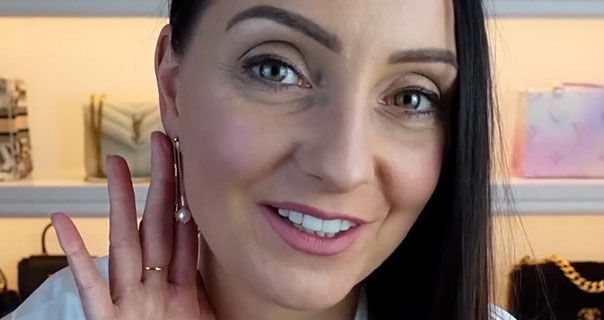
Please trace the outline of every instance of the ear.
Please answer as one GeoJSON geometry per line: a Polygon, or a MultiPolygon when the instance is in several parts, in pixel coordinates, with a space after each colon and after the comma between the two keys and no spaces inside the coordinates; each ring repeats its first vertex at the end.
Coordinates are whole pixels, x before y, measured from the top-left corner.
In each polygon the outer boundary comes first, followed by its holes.
{"type": "Polygon", "coordinates": [[[172,25],[167,25],[162,28],[157,44],[155,55],[155,71],[158,88],[161,118],[163,126],[168,136],[172,138],[179,136],[178,127],[179,116],[176,103],[179,84],[179,63],[178,58],[174,52],[171,45],[172,33],[172,25]]]}

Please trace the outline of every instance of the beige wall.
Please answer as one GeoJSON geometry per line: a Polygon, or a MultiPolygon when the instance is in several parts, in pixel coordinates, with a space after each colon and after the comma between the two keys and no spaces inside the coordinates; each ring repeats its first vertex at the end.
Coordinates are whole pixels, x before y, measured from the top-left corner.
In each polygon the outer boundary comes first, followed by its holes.
{"type": "MultiPolygon", "coordinates": [[[[512,146],[517,106],[517,90],[532,88],[548,88],[561,82],[591,82],[604,84],[604,19],[565,20],[561,19],[503,19],[490,22],[490,31],[495,67],[495,78],[503,126],[503,135],[507,159],[512,155],[512,146]]],[[[604,260],[604,212],[598,216],[578,216],[569,211],[568,215],[549,216],[545,215],[495,219],[495,235],[497,239],[497,283],[496,300],[500,305],[505,305],[508,287],[505,281],[512,265],[526,255],[542,258],[555,254],[574,260],[604,260]]]]}
{"type": "Polygon", "coordinates": [[[495,79],[498,93],[498,97],[502,118],[506,151],[510,156],[517,108],[517,90],[532,88],[549,88],[562,82],[592,82],[604,85],[604,30],[604,19],[565,20],[541,19],[530,20],[526,19],[503,19],[501,20],[492,20],[490,24],[490,33],[493,50],[495,69],[495,79]]]}
{"type": "MultiPolygon", "coordinates": [[[[84,19],[66,18],[0,18],[0,76],[24,78],[29,86],[30,122],[34,155],[35,177],[40,178],[83,176],[82,107],[91,92],[105,92],[124,98],[154,100],[156,95],[153,73],[153,53],[156,37],[164,22],[161,18],[84,19]]],[[[604,82],[604,42],[597,39],[604,39],[604,20],[542,20],[499,20],[491,29],[494,40],[499,95],[506,132],[506,140],[510,141],[515,111],[515,91],[520,88],[549,86],[563,80],[604,82]]],[[[498,233],[503,244],[498,253],[502,277],[510,264],[529,252],[530,243],[536,256],[543,257],[555,253],[574,259],[604,259],[604,216],[578,217],[571,214],[567,216],[523,217],[525,236],[518,222],[513,219],[497,219],[498,233]]],[[[12,287],[16,286],[16,265],[21,258],[40,252],[39,234],[48,219],[0,219],[0,265],[7,273],[12,287]]],[[[77,223],[94,255],[104,255],[107,251],[107,219],[77,219],[77,223]]],[[[50,233],[49,240],[51,250],[58,253],[54,236],[50,233]]]]}
{"type": "MultiPolygon", "coordinates": [[[[118,99],[137,99],[157,101],[153,68],[153,54],[157,35],[166,21],[161,18],[0,18],[0,76],[23,78],[29,86],[30,124],[36,178],[77,177],[83,175],[83,106],[92,92],[105,92],[118,99]]],[[[604,41],[597,41],[604,36],[604,20],[588,20],[504,19],[491,23],[499,98],[507,139],[510,143],[516,110],[516,91],[523,88],[536,87],[548,87],[561,81],[590,81],[604,84],[604,41]]]]}
{"type": "MultiPolygon", "coordinates": [[[[496,257],[498,266],[497,277],[497,303],[505,304],[507,292],[507,285],[505,281],[508,271],[512,265],[526,255],[531,255],[542,258],[550,256],[554,253],[572,260],[592,259],[604,262],[604,212],[602,216],[546,216],[514,218],[499,218],[495,220],[495,233],[498,241],[496,257]]],[[[5,272],[13,289],[17,287],[17,263],[24,257],[41,253],[40,234],[49,220],[44,218],[28,219],[14,219],[0,219],[0,266],[5,272]]],[[[105,256],[108,251],[108,219],[102,218],[80,218],[75,221],[91,253],[97,256],[105,256]]],[[[53,228],[47,235],[48,251],[52,254],[61,254],[53,228]]]]}
{"type": "Polygon", "coordinates": [[[542,259],[555,254],[570,260],[579,261],[589,260],[598,261],[604,261],[604,211],[602,215],[582,216],[574,214],[550,216],[533,216],[497,218],[494,223],[494,229],[496,245],[495,261],[496,265],[495,300],[498,304],[503,306],[507,305],[508,287],[507,281],[509,272],[516,263],[526,255],[542,259]]]}
{"type": "MultiPolygon", "coordinates": [[[[51,220],[47,218],[16,219],[14,218],[0,218],[0,267],[5,273],[8,279],[9,285],[13,289],[17,287],[17,265],[20,260],[31,255],[38,255],[42,253],[41,242],[41,234],[44,228],[51,220]]],[[[109,221],[105,218],[83,218],[74,220],[84,239],[91,254],[95,256],[104,256],[108,254],[108,237],[109,221]]],[[[50,229],[46,237],[47,251],[51,254],[62,254],[54,229],[50,229]]]]}
{"type": "Polygon", "coordinates": [[[153,57],[156,40],[165,20],[160,18],[0,18],[0,76],[22,78],[27,82],[30,111],[30,123],[35,173],[36,178],[79,177],[84,175],[83,105],[87,103],[91,93],[106,93],[118,99],[157,101],[156,87],[153,68],[153,57]]]}

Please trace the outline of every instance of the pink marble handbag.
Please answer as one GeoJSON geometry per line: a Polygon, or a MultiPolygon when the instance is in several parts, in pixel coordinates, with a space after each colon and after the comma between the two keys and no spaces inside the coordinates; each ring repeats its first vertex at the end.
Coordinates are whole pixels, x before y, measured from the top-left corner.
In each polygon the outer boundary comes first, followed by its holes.
{"type": "Polygon", "coordinates": [[[519,111],[512,164],[514,175],[529,178],[604,178],[604,86],[589,84],[564,84],[551,90],[541,91],[528,91],[521,94],[521,105],[519,111]]]}

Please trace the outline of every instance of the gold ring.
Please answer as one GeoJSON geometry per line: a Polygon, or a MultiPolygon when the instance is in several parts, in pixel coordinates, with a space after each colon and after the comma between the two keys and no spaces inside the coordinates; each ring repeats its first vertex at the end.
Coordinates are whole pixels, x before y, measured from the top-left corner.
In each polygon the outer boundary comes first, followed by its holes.
{"type": "Polygon", "coordinates": [[[146,266],[144,268],[145,271],[162,271],[163,269],[163,267],[155,266],[152,267],[146,266]]]}

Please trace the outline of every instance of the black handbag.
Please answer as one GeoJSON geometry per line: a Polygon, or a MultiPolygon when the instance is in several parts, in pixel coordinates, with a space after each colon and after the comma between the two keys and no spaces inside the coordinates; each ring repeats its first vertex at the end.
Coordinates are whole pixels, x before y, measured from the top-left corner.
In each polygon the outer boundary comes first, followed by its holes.
{"type": "Polygon", "coordinates": [[[20,303],[20,298],[16,291],[8,290],[8,284],[5,275],[0,268],[0,318],[10,313],[16,309],[20,303]]]}
{"type": "Polygon", "coordinates": [[[49,255],[46,248],[45,239],[47,231],[52,227],[52,223],[49,223],[44,229],[42,233],[42,255],[36,255],[21,260],[18,265],[18,278],[19,292],[23,300],[24,300],[34,291],[47,279],[54,273],[68,266],[66,255],[49,255]]]}
{"type": "Polygon", "coordinates": [[[512,313],[518,320],[602,320],[604,313],[604,279],[604,263],[592,262],[570,262],[557,256],[553,256],[543,261],[532,261],[527,257],[513,270],[510,276],[511,287],[509,301],[512,313]]]}

